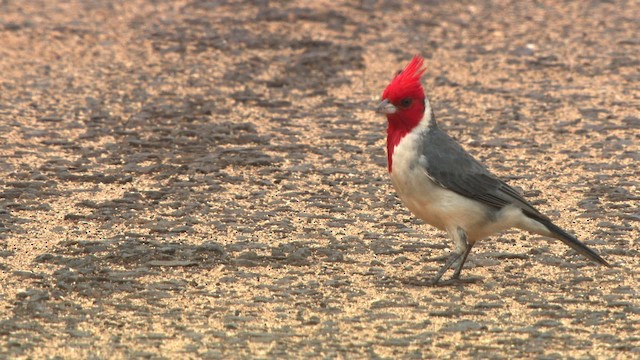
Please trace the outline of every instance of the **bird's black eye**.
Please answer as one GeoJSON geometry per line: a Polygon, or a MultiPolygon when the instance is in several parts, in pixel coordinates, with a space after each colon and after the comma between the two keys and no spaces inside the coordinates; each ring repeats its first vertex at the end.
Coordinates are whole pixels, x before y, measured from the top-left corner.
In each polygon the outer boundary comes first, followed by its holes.
{"type": "Polygon", "coordinates": [[[405,98],[401,100],[400,105],[401,107],[405,108],[409,107],[412,103],[412,99],[410,98],[405,98]]]}

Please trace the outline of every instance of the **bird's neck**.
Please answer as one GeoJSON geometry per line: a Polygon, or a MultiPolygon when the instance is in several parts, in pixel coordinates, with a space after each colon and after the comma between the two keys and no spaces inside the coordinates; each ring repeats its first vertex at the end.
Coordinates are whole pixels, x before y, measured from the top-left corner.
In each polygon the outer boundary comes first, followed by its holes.
{"type": "Polygon", "coordinates": [[[433,113],[430,106],[426,106],[425,111],[422,117],[419,121],[401,121],[404,119],[393,118],[388,115],[387,142],[388,172],[392,172],[393,164],[393,154],[395,149],[405,136],[410,133],[426,131],[433,127],[437,127],[433,113]]]}

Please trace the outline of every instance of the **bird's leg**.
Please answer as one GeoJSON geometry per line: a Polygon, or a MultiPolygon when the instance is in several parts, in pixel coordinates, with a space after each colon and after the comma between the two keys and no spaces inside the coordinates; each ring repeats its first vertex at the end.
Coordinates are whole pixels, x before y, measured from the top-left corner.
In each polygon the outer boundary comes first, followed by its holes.
{"type": "Polygon", "coordinates": [[[458,227],[454,231],[450,231],[450,235],[456,243],[456,250],[451,255],[445,264],[438,272],[432,280],[433,284],[437,283],[447,270],[458,260],[460,260],[460,264],[457,268],[454,274],[453,278],[455,279],[459,278],[460,272],[468,254],[471,248],[467,240],[467,236],[465,232],[462,228],[458,227]]]}
{"type": "MultiPolygon", "coordinates": [[[[475,242],[471,243],[470,244],[467,240],[467,246],[464,252],[461,257],[460,261],[452,277],[452,279],[459,279],[463,266],[475,242]]],[[[466,235],[465,238],[466,240],[466,235]]]]}
{"type": "Polygon", "coordinates": [[[458,252],[453,252],[445,264],[438,272],[434,278],[432,279],[432,283],[436,284],[447,270],[452,266],[455,261],[459,259],[462,255],[462,254],[458,252]]]}

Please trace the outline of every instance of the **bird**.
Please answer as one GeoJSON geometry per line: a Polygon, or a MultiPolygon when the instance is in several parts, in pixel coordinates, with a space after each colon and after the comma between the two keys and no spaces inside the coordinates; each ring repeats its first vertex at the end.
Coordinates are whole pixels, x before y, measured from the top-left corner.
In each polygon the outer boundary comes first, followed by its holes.
{"type": "Polygon", "coordinates": [[[511,228],[515,228],[559,240],[581,254],[600,265],[611,266],[607,261],[572,235],[558,226],[534,207],[517,191],[491,172],[443,130],[439,127],[429,100],[425,95],[420,79],[425,72],[423,57],[416,55],[404,69],[395,76],[382,93],[382,99],[374,111],[387,117],[387,153],[388,173],[398,196],[404,205],[416,216],[428,224],[446,232],[456,246],[452,253],[430,282],[436,285],[447,271],[455,265],[451,281],[459,280],[463,266],[472,248],[477,241],[511,228]]]}

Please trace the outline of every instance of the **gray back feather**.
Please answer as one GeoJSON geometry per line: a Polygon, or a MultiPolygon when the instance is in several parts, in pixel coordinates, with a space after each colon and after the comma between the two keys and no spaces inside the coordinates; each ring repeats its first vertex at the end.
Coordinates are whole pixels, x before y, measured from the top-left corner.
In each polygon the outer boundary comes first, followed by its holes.
{"type": "Polygon", "coordinates": [[[430,178],[437,183],[446,188],[467,197],[472,198],[485,204],[498,209],[511,204],[521,208],[529,216],[535,218],[548,219],[526,201],[517,191],[495,176],[485,167],[464,150],[457,142],[433,123],[428,130],[423,133],[423,137],[419,151],[425,157],[421,163],[430,178]]]}

